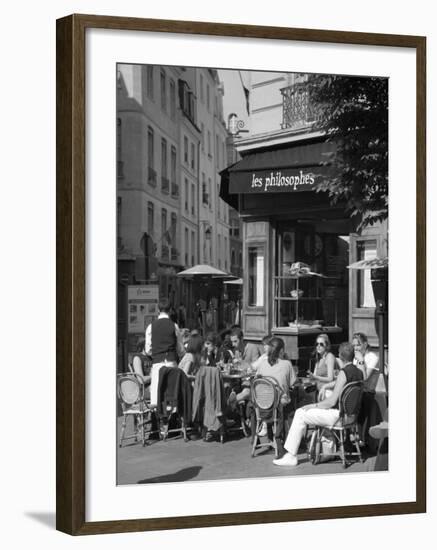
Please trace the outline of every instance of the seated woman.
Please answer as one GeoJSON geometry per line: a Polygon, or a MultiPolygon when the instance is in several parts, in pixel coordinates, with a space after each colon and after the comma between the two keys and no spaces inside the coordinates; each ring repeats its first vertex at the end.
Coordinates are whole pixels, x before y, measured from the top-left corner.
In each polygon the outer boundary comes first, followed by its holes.
{"type": "Polygon", "coordinates": [[[369,349],[368,338],[364,333],[358,332],[353,335],[352,344],[354,347],[355,354],[353,363],[362,371],[364,380],[364,389],[361,409],[358,418],[358,423],[360,427],[360,445],[364,446],[368,437],[368,431],[370,427],[379,423],[382,419],[381,413],[375,401],[375,390],[378,380],[380,372],[378,355],[369,349]]]}
{"type": "Polygon", "coordinates": [[[151,374],[150,374],[152,363],[150,357],[145,354],[145,339],[140,339],[137,344],[136,349],[136,353],[133,355],[131,364],[132,366],[132,371],[137,374],[140,375],[144,383],[145,389],[145,395],[146,399],[150,399],[150,392],[151,374]]]}
{"type": "Polygon", "coordinates": [[[218,352],[218,340],[217,335],[213,332],[208,332],[206,335],[203,349],[202,354],[202,363],[206,366],[216,366],[218,359],[219,361],[218,352]]]}
{"type": "MultiPolygon", "coordinates": [[[[268,352],[256,367],[256,374],[257,376],[274,378],[277,382],[279,387],[282,391],[280,399],[279,414],[278,433],[274,437],[280,437],[283,427],[284,417],[290,413],[289,406],[291,404],[290,391],[296,381],[296,373],[290,361],[284,358],[284,342],[281,338],[273,337],[268,341],[268,352]]],[[[268,429],[264,424],[259,435],[266,435],[268,429]]]]}
{"type": "Polygon", "coordinates": [[[190,379],[194,380],[196,374],[199,368],[201,360],[202,344],[202,340],[200,336],[190,336],[185,346],[186,352],[179,363],[177,367],[181,368],[190,379]]]}
{"type": "Polygon", "coordinates": [[[331,347],[330,341],[328,335],[324,333],[320,333],[316,339],[315,352],[316,364],[313,372],[309,371],[308,373],[308,377],[315,382],[315,385],[318,392],[328,389],[326,385],[333,383],[335,384],[335,380],[336,360],[334,354],[330,351],[331,347]]]}

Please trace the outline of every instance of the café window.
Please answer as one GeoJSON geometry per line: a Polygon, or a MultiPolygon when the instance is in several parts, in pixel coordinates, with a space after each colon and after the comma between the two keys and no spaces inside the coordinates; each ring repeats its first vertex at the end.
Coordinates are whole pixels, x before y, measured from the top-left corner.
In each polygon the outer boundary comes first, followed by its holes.
{"type": "MultiPolygon", "coordinates": [[[[357,298],[356,307],[361,308],[375,308],[375,303],[371,281],[371,269],[365,269],[363,270],[357,270],[357,298]]],[[[377,239],[369,239],[367,240],[359,240],[356,244],[356,257],[357,261],[364,260],[369,260],[377,257],[377,239]]]]}
{"type": "Polygon", "coordinates": [[[314,223],[298,222],[294,223],[282,222],[277,224],[276,259],[274,282],[274,323],[276,327],[288,327],[292,330],[303,329],[319,329],[323,327],[345,327],[347,323],[347,267],[349,260],[349,246],[340,234],[316,232],[314,223]]]}
{"type": "Polygon", "coordinates": [[[265,257],[264,248],[258,245],[259,246],[249,246],[248,251],[248,305],[252,307],[264,307],[264,279],[265,263],[264,261],[265,257]]]}

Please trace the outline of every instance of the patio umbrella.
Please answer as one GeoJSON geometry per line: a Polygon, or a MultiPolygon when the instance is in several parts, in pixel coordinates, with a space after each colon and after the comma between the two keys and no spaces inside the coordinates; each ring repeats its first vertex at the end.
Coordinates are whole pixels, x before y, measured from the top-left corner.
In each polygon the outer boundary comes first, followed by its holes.
{"type": "Polygon", "coordinates": [[[192,278],[196,277],[201,277],[224,278],[228,278],[233,276],[221,270],[206,264],[199,264],[178,273],[177,274],[178,277],[192,278]]]}
{"type": "Polygon", "coordinates": [[[243,283],[243,282],[242,278],[238,278],[234,280],[228,280],[222,282],[225,284],[238,285],[242,285],[243,283]]]}
{"type": "Polygon", "coordinates": [[[383,258],[378,258],[366,259],[355,262],[346,267],[349,269],[356,269],[360,270],[371,269],[380,269],[388,267],[388,256],[383,258]]]}

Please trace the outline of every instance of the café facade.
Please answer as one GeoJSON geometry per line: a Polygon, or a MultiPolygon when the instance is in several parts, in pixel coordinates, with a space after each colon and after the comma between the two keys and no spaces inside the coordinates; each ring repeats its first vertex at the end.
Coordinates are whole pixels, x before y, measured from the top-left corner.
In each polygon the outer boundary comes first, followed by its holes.
{"type": "Polygon", "coordinates": [[[247,340],[258,342],[268,333],[284,338],[288,355],[302,368],[307,368],[316,336],[322,331],[327,333],[334,346],[344,340],[349,340],[355,331],[367,333],[371,346],[379,346],[375,319],[375,302],[369,270],[348,269],[349,265],[360,260],[387,257],[387,223],[375,224],[359,232],[359,220],[351,216],[343,203],[332,204],[326,192],[317,191],[317,186],[335,175],[330,160],[336,147],[335,142],[329,141],[320,133],[299,133],[292,130],[281,130],[238,141],[236,146],[242,158],[221,173],[220,197],[239,212],[243,228],[243,286],[242,327],[247,340]]]}

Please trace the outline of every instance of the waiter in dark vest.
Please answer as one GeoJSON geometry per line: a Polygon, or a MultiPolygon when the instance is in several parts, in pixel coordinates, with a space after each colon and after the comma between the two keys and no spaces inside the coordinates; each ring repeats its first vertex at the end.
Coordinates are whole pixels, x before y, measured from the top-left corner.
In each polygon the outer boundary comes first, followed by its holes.
{"type": "Polygon", "coordinates": [[[169,318],[170,304],[167,298],[162,298],[158,305],[159,314],[157,319],[147,326],[145,334],[145,352],[152,357],[151,384],[150,388],[151,408],[156,408],[158,404],[158,393],[159,371],[163,366],[170,367],[177,367],[178,356],[177,355],[177,328],[174,322],[169,318]]]}

